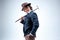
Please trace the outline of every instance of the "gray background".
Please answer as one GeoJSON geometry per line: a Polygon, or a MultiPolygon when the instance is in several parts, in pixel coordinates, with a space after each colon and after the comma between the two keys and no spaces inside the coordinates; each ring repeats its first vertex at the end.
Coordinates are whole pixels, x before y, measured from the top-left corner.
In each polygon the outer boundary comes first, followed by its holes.
{"type": "Polygon", "coordinates": [[[40,9],[36,10],[35,12],[37,13],[39,20],[40,25],[38,31],[37,32],[37,36],[36,40],[60,40],[60,0],[0,0],[0,39],[3,40],[24,40],[23,31],[22,33],[23,28],[22,30],[23,26],[23,25],[18,22],[16,24],[15,22],[18,18],[26,14],[23,12],[21,12],[21,4],[24,2],[31,2],[32,4],[33,9],[37,8],[36,7],[36,5],[38,5],[40,9]]]}

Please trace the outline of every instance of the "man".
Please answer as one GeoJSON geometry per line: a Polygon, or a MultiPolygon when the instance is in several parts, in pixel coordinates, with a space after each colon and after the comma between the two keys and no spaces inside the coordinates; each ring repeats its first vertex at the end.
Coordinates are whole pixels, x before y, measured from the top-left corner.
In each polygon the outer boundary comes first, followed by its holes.
{"type": "Polygon", "coordinates": [[[26,12],[28,14],[23,17],[21,17],[21,22],[19,22],[23,24],[23,30],[24,36],[26,40],[35,40],[36,34],[36,32],[39,26],[38,18],[36,13],[34,12],[33,11],[31,5],[31,3],[28,3],[26,2],[22,4],[22,11],[26,12]]]}

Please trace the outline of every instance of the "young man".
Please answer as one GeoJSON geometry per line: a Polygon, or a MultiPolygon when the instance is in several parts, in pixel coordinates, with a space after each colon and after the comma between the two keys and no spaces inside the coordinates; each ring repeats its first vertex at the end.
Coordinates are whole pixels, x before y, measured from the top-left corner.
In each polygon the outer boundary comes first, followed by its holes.
{"type": "Polygon", "coordinates": [[[23,24],[23,30],[24,36],[26,40],[35,40],[36,34],[36,32],[39,26],[39,23],[37,15],[35,12],[33,12],[31,5],[31,3],[28,3],[26,2],[22,4],[22,11],[26,12],[28,14],[23,17],[21,17],[21,22],[19,22],[23,24]]]}

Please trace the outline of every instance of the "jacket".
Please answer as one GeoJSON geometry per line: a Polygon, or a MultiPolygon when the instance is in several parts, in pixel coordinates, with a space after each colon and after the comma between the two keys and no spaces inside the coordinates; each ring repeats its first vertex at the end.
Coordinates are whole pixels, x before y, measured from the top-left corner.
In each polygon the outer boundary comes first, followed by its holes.
{"type": "Polygon", "coordinates": [[[24,16],[24,21],[23,19],[20,23],[24,24],[23,25],[23,30],[24,36],[25,36],[30,33],[35,36],[36,36],[36,32],[39,26],[39,23],[37,14],[35,12],[31,11],[31,12],[24,16]]]}

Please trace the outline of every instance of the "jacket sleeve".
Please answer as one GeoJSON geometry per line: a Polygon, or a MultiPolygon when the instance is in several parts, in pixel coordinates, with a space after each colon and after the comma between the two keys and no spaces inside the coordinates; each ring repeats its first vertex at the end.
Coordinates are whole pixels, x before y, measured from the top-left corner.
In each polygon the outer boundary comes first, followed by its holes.
{"type": "Polygon", "coordinates": [[[24,24],[24,20],[21,20],[20,23],[24,24]]]}
{"type": "Polygon", "coordinates": [[[36,32],[39,26],[39,23],[38,18],[36,13],[34,13],[31,15],[31,19],[33,23],[33,25],[32,29],[30,33],[34,35],[36,32]]]}
{"type": "Polygon", "coordinates": [[[24,20],[26,16],[25,14],[24,19],[23,19],[19,22],[23,24],[25,23],[24,20]]]}

